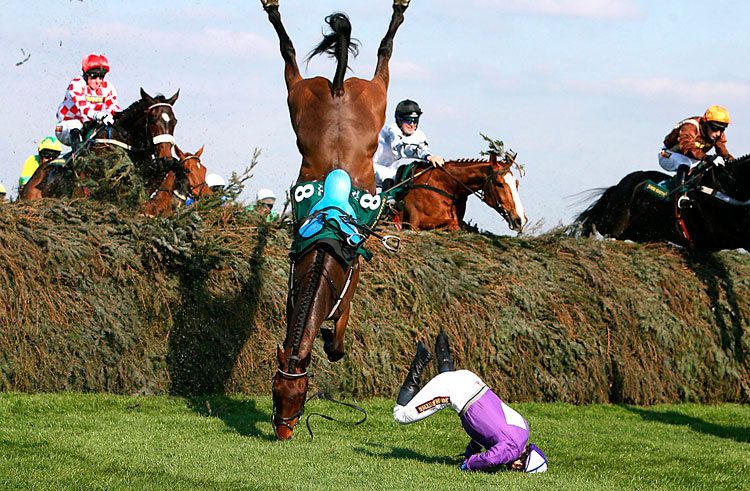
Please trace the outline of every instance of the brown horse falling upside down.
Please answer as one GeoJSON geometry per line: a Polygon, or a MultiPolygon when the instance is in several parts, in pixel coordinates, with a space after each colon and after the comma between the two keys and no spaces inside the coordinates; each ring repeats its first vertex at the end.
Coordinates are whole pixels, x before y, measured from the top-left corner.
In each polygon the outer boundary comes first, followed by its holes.
{"type": "MultiPolygon", "coordinates": [[[[332,31],[309,56],[314,56],[326,52],[337,58],[337,68],[332,82],[323,77],[303,79],[297,66],[295,49],[282,23],[277,0],[261,0],[270,21],[279,36],[291,120],[302,159],[298,182],[323,180],[334,169],[344,169],[351,177],[353,185],[375,194],[375,185],[372,157],[377,147],[378,133],[384,124],[389,80],[389,63],[396,31],[403,21],[410,0],[394,0],[390,26],[379,47],[377,67],[372,81],[355,78],[344,79],[350,51],[356,54],[357,46],[351,39],[351,26],[345,14],[331,14],[326,20],[332,31]]],[[[307,368],[311,360],[312,345],[323,322],[330,319],[334,324],[334,329],[323,329],[324,349],[330,361],[336,361],[344,355],[344,333],[350,314],[350,302],[357,284],[359,271],[358,258],[347,264],[324,247],[315,247],[292,261],[287,306],[287,332],[283,347],[277,349],[278,369],[273,379],[273,423],[277,439],[289,439],[304,410],[308,384],[307,368]]]]}

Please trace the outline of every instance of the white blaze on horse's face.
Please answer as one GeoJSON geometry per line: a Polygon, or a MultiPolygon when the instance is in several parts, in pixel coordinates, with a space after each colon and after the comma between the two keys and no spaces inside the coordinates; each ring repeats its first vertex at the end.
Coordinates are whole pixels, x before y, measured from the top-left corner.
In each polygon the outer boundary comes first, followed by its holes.
{"type": "Polygon", "coordinates": [[[525,226],[528,220],[526,214],[525,209],[518,193],[518,181],[511,171],[510,171],[501,176],[511,193],[516,213],[521,220],[521,229],[525,226]]]}
{"type": "Polygon", "coordinates": [[[166,113],[162,113],[161,118],[167,123],[169,123],[171,120],[170,116],[166,113]]]}

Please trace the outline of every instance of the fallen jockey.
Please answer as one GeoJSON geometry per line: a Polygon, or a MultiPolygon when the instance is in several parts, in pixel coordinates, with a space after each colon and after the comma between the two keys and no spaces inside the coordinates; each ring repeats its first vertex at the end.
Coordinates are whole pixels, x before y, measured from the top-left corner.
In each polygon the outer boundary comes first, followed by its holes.
{"type": "Polygon", "coordinates": [[[464,429],[471,438],[465,452],[465,459],[459,468],[463,471],[478,471],[491,472],[499,470],[523,471],[529,473],[539,473],[547,471],[547,459],[543,452],[529,441],[529,424],[520,414],[507,405],[473,372],[466,370],[456,370],[451,358],[447,335],[442,330],[436,340],[436,353],[439,373],[417,392],[420,382],[421,374],[433,356],[420,340],[417,346],[417,351],[407,376],[401,388],[393,412],[394,419],[401,424],[409,424],[424,419],[449,406],[459,414],[464,429]]]}

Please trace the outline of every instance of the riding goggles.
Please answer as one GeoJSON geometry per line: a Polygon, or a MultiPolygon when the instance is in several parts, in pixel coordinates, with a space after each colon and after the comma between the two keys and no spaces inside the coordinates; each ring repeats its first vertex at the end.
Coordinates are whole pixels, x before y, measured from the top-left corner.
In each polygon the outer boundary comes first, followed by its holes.
{"type": "Polygon", "coordinates": [[[61,153],[53,150],[44,149],[39,152],[40,157],[45,158],[57,158],[60,154],[61,153]]]}
{"type": "Polygon", "coordinates": [[[726,130],[726,125],[725,125],[721,123],[712,122],[708,122],[708,127],[713,131],[715,131],[722,132],[726,130]]]}
{"type": "Polygon", "coordinates": [[[419,118],[412,118],[408,117],[406,118],[402,118],[401,120],[401,124],[407,124],[414,125],[418,125],[419,121],[419,118]]]}
{"type": "Polygon", "coordinates": [[[87,78],[94,79],[103,79],[105,76],[107,72],[104,70],[100,70],[96,69],[98,70],[91,70],[86,73],[87,78]]]}

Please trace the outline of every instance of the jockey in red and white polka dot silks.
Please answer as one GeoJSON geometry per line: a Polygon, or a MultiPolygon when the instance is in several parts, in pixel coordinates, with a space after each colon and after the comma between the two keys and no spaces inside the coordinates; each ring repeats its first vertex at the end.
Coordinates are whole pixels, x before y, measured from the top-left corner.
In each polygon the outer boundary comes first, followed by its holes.
{"type": "Polygon", "coordinates": [[[69,85],[64,98],[57,111],[58,124],[56,128],[57,137],[66,145],[71,145],[71,131],[76,130],[80,131],[84,123],[91,121],[96,121],[111,124],[113,115],[117,112],[121,111],[115,87],[109,82],[104,80],[105,75],[109,72],[109,64],[107,58],[101,54],[92,53],[84,58],[82,62],[82,75],[73,79],[69,85]]]}

